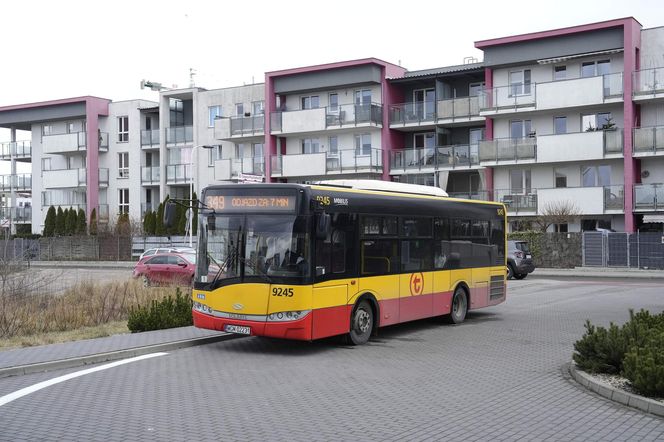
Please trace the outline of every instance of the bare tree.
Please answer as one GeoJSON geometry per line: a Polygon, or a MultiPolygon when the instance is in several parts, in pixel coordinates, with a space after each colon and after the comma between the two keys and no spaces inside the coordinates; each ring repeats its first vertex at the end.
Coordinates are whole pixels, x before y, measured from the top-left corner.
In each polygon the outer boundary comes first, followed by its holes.
{"type": "Polygon", "coordinates": [[[546,204],[544,206],[534,221],[537,226],[542,232],[546,232],[551,225],[564,224],[569,223],[580,215],[580,210],[574,201],[568,200],[564,200],[562,201],[553,201],[546,204]]]}

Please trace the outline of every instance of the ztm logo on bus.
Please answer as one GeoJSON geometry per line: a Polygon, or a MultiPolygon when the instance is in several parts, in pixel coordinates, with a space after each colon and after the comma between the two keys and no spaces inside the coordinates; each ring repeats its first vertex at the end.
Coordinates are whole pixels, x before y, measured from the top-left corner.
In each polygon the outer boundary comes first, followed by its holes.
{"type": "Polygon", "coordinates": [[[411,295],[421,295],[423,291],[424,281],[423,275],[420,271],[420,273],[413,273],[410,278],[410,289],[411,295]]]}

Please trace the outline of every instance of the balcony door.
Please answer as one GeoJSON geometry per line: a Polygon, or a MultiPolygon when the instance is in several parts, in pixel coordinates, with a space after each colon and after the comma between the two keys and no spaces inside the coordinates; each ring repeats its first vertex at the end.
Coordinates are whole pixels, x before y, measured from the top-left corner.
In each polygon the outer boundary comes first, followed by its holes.
{"type": "Polygon", "coordinates": [[[418,118],[419,119],[432,119],[434,115],[435,111],[435,89],[421,89],[413,91],[413,102],[415,107],[414,111],[418,118]]]}
{"type": "Polygon", "coordinates": [[[422,133],[414,134],[414,155],[418,164],[433,164],[436,144],[436,136],[435,132],[428,132],[426,133],[422,133]]]}
{"type": "Polygon", "coordinates": [[[366,122],[370,121],[371,111],[372,94],[370,89],[364,89],[362,90],[356,90],[354,94],[355,104],[355,116],[356,122],[366,122]]]}
{"type": "Polygon", "coordinates": [[[525,138],[531,135],[533,131],[531,120],[511,120],[510,123],[510,138],[514,139],[518,139],[525,138]]]}

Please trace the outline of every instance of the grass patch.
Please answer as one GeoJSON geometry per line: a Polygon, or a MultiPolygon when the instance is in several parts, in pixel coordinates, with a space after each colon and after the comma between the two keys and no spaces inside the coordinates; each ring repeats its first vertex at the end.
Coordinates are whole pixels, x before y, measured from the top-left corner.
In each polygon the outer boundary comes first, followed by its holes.
{"type": "MultiPolygon", "coordinates": [[[[43,344],[111,335],[112,334],[128,332],[126,324],[130,311],[174,295],[177,289],[170,287],[145,288],[139,281],[129,280],[124,282],[115,282],[104,284],[89,282],[80,283],[59,294],[51,294],[46,287],[36,291],[4,290],[0,295],[0,348],[43,344]]],[[[189,289],[184,289],[185,296],[190,296],[189,289]]]]}

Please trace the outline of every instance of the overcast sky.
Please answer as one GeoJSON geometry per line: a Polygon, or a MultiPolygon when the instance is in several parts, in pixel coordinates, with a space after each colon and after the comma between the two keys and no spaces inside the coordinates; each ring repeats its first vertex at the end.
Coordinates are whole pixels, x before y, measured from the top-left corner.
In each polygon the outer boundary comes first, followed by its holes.
{"type": "MultiPolygon", "coordinates": [[[[267,71],[368,57],[376,57],[415,70],[463,63],[464,57],[482,58],[482,53],[474,48],[474,41],[633,16],[646,28],[664,26],[664,4],[662,0],[602,1],[560,0],[544,2],[524,1],[399,1],[350,0],[318,1],[271,0],[217,1],[180,0],[44,1],[4,1],[0,11],[3,37],[0,76],[0,106],[86,95],[104,97],[116,101],[135,98],[155,99],[158,93],[139,89],[141,78],[186,88],[189,84],[189,68],[196,69],[195,85],[210,89],[262,82],[267,71]]],[[[0,129],[0,141],[7,140],[7,132],[0,129]]],[[[6,173],[4,165],[0,164],[0,173],[6,173]]]]}

